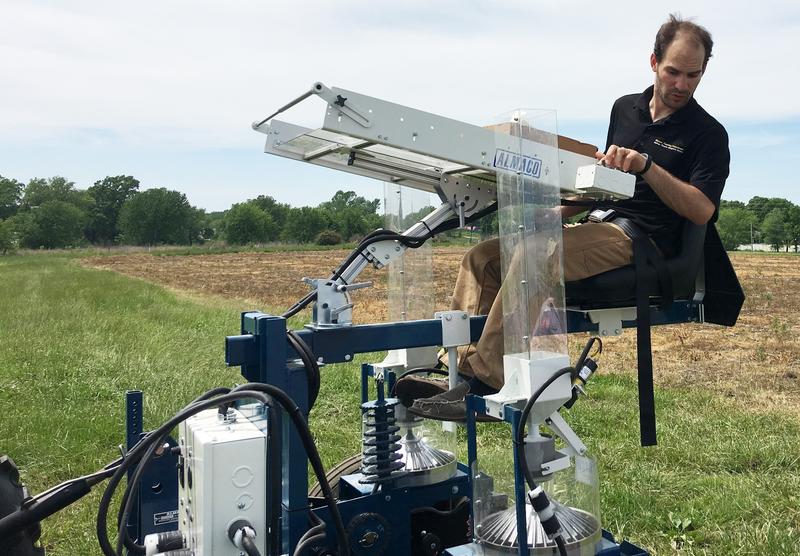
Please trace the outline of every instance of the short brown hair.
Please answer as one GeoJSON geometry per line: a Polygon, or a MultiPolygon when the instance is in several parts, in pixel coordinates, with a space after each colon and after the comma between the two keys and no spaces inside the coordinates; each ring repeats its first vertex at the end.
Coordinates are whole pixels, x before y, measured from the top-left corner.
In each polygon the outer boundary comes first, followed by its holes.
{"type": "Polygon", "coordinates": [[[669,46],[675,39],[678,33],[684,33],[692,35],[704,48],[705,52],[705,56],[703,64],[703,69],[712,55],[713,40],[708,30],[688,20],[682,19],[679,14],[670,14],[668,21],[661,26],[656,36],[653,53],[654,52],[657,62],[661,62],[665,52],[669,46]]]}

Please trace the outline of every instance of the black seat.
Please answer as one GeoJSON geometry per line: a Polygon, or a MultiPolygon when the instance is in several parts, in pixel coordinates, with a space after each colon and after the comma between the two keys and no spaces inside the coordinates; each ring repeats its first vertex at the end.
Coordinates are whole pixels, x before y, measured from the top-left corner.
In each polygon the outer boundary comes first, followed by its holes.
{"type": "MultiPolygon", "coordinates": [[[[617,307],[635,306],[636,276],[634,265],[630,265],[577,281],[564,283],[567,306],[582,309],[595,309],[617,307]]],[[[702,268],[706,230],[706,225],[697,225],[687,221],[683,227],[679,251],[677,255],[665,261],[667,270],[671,276],[674,299],[691,299],[695,292],[697,277],[702,268]]],[[[660,302],[661,293],[655,268],[647,264],[643,270],[648,294],[651,298],[651,302],[660,302]]]]}

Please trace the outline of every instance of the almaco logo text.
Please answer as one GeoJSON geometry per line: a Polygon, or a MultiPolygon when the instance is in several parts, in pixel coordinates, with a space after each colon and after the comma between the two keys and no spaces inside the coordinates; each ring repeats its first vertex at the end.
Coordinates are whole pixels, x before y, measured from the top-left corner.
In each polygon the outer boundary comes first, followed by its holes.
{"type": "Polygon", "coordinates": [[[541,174],[542,161],[534,157],[522,155],[501,149],[497,149],[495,154],[493,166],[502,169],[523,174],[535,178],[539,178],[541,174]]]}

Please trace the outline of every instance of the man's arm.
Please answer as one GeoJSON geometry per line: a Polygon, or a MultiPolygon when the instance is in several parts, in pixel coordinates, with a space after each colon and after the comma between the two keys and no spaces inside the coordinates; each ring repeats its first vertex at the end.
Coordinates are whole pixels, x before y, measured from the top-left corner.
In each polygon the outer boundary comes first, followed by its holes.
{"type": "MultiPolygon", "coordinates": [[[[706,224],[711,218],[715,211],[714,203],[701,191],[692,185],[675,177],[666,170],[653,162],[647,172],[642,176],[662,201],[675,212],[696,224],[706,224]]],[[[644,169],[646,159],[636,150],[611,145],[605,154],[598,151],[595,156],[602,165],[627,172],[632,171],[637,173],[644,169]]]]}

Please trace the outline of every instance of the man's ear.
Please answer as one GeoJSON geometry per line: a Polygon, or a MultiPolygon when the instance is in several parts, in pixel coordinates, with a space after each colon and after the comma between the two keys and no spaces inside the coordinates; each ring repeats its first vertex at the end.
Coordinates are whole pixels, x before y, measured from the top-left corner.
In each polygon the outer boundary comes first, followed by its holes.
{"type": "Polygon", "coordinates": [[[652,71],[655,72],[657,71],[657,60],[655,54],[656,53],[651,53],[650,58],[650,63],[652,71]]]}

